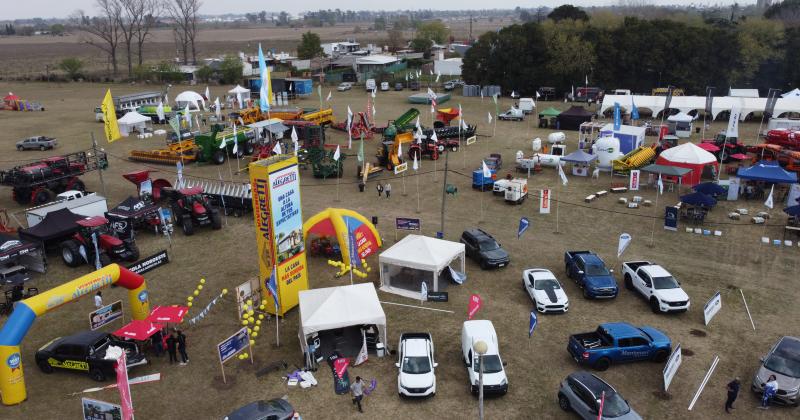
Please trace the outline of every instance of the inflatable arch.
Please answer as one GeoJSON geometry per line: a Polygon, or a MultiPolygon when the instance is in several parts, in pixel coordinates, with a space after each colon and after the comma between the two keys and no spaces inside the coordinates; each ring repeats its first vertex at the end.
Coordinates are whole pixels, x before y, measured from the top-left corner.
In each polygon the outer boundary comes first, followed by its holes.
{"type": "Polygon", "coordinates": [[[310,234],[325,236],[336,237],[340,247],[343,262],[350,261],[348,245],[348,226],[355,236],[357,244],[356,248],[362,259],[376,252],[382,245],[380,235],[372,223],[360,214],[352,210],[336,208],[327,208],[308,219],[303,225],[303,237],[307,240],[310,234]]]}
{"type": "Polygon", "coordinates": [[[98,270],[27,299],[17,302],[13,312],[0,331],[0,391],[3,405],[13,405],[25,401],[27,397],[24,380],[20,344],[36,318],[65,304],[113,284],[128,289],[129,304],[133,319],[145,319],[149,314],[150,306],[146,283],[143,277],[116,264],[112,264],[98,270]]]}

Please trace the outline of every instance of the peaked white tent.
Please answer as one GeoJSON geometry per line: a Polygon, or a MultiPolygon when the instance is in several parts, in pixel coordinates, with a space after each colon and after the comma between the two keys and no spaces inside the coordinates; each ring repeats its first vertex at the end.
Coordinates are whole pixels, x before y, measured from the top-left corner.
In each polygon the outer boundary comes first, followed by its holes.
{"type": "Polygon", "coordinates": [[[796,88],[791,91],[785,93],[781,95],[781,97],[786,98],[795,98],[800,97],[800,89],[796,88]]]}
{"type": "Polygon", "coordinates": [[[711,166],[718,171],[718,162],[716,157],[712,154],[693,143],[688,142],[663,151],[656,160],[656,164],[671,166],[681,167],[693,170],[681,177],[681,183],[687,185],[695,185],[701,181],[703,173],[707,166],[711,166]]]}
{"type": "Polygon", "coordinates": [[[248,94],[252,91],[239,85],[237,85],[232,89],[227,92],[232,95],[243,94],[248,94]]]}
{"type": "Polygon", "coordinates": [[[193,91],[184,91],[175,97],[175,101],[179,108],[183,109],[188,102],[190,109],[196,109],[198,110],[205,107],[205,101],[203,97],[199,94],[193,91]]]}
{"type": "MultiPolygon", "coordinates": [[[[323,331],[370,325],[375,325],[378,330],[380,342],[388,346],[387,336],[386,317],[379,300],[374,286],[371,282],[351,285],[326,288],[305,290],[299,292],[299,301],[300,323],[299,337],[302,350],[307,354],[309,350],[308,338],[315,334],[323,331]]],[[[358,334],[359,346],[361,338],[358,334]]]]}
{"type": "Polygon", "coordinates": [[[409,235],[379,255],[379,265],[381,284],[381,290],[416,299],[421,299],[421,283],[426,282],[427,290],[436,292],[440,290],[439,278],[442,271],[446,269],[455,259],[460,259],[460,272],[465,272],[465,244],[418,235],[409,235]]]}
{"type": "Polygon", "coordinates": [[[130,111],[117,121],[121,135],[128,136],[131,132],[136,131],[143,132],[146,127],[147,122],[152,120],[148,117],[144,116],[135,111],[130,111]]]}

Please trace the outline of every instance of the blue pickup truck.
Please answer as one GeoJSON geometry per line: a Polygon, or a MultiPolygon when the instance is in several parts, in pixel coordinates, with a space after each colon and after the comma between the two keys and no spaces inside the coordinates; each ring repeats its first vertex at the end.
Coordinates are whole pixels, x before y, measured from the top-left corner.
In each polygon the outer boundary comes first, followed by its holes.
{"type": "Polygon", "coordinates": [[[603,323],[593,332],[577,334],[570,336],[567,349],[575,361],[581,365],[586,365],[601,371],[606,370],[613,363],[619,363],[646,360],[651,360],[657,362],[664,362],[669,356],[671,352],[671,340],[662,332],[652,327],[646,326],[637,327],[627,323],[603,323]]]}
{"type": "Polygon", "coordinates": [[[613,270],[608,269],[602,259],[594,253],[590,251],[567,251],[564,256],[565,262],[565,269],[567,276],[575,281],[578,286],[582,289],[584,298],[605,299],[611,299],[617,297],[619,290],[613,275],[613,270]]]}

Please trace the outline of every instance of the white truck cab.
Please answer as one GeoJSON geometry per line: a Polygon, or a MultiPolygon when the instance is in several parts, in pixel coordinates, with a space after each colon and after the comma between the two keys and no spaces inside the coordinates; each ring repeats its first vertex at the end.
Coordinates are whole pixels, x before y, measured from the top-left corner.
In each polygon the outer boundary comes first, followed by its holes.
{"type": "Polygon", "coordinates": [[[637,292],[648,300],[652,310],[657,313],[680,312],[687,311],[690,307],[690,299],[677,280],[665,269],[661,266],[647,261],[629,261],[622,264],[623,276],[626,288],[637,292]]]}
{"type": "Polygon", "coordinates": [[[525,114],[531,114],[535,109],[535,103],[533,99],[534,98],[520,98],[518,102],[519,106],[519,109],[525,114]]]}
{"type": "Polygon", "coordinates": [[[499,344],[495,330],[491,321],[487,320],[470,320],[463,323],[461,341],[463,359],[466,365],[472,393],[477,394],[479,390],[479,380],[480,368],[479,357],[474,348],[476,342],[483,341],[487,346],[487,350],[483,357],[483,386],[484,394],[506,394],[508,389],[508,382],[502,360],[499,353],[499,344]]]}
{"type": "Polygon", "coordinates": [[[73,200],[87,196],[87,193],[82,191],[76,190],[69,190],[64,192],[57,195],[57,201],[68,201],[73,200]]]}

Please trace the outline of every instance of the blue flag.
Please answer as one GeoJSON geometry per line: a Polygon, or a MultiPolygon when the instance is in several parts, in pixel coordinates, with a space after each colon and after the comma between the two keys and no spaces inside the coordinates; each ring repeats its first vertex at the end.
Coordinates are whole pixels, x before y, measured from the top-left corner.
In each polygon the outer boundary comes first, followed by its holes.
{"type": "Polygon", "coordinates": [[[632,96],[631,102],[632,108],[631,113],[631,117],[633,120],[637,120],[640,119],[638,109],[635,104],[632,96]]]}
{"type": "Polygon", "coordinates": [[[519,224],[518,233],[518,240],[524,232],[529,228],[530,223],[528,218],[524,217],[523,216],[520,220],[519,224]]]}
{"type": "Polygon", "coordinates": [[[532,310],[530,314],[529,334],[529,338],[531,337],[533,333],[538,321],[536,313],[532,310]]]}
{"type": "Polygon", "coordinates": [[[267,282],[267,287],[269,291],[273,298],[275,306],[276,312],[278,312],[280,307],[279,302],[277,290],[277,281],[276,266],[274,266],[270,277],[267,282]]]}
{"type": "Polygon", "coordinates": [[[261,44],[259,44],[258,57],[258,61],[261,81],[261,85],[259,99],[260,110],[263,112],[268,112],[270,108],[269,102],[267,97],[268,95],[267,83],[269,83],[269,80],[267,76],[267,69],[264,56],[262,51],[261,44]]]}
{"type": "Polygon", "coordinates": [[[619,103],[615,102],[614,105],[614,122],[613,129],[616,131],[620,130],[621,126],[621,116],[620,107],[619,103]]]}
{"type": "Polygon", "coordinates": [[[348,240],[348,249],[350,257],[350,263],[351,267],[361,268],[362,264],[357,249],[355,234],[355,229],[350,230],[349,219],[347,220],[348,240]]]}

